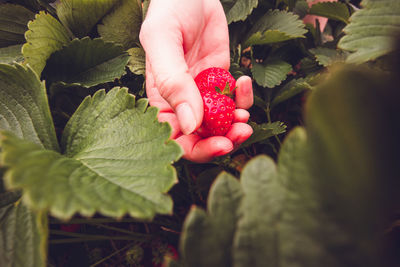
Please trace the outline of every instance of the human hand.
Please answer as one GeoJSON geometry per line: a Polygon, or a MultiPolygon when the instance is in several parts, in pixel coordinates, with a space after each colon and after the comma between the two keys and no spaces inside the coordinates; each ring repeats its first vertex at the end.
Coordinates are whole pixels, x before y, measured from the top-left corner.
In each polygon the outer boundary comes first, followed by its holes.
{"type": "Polygon", "coordinates": [[[229,68],[229,39],[227,22],[221,5],[218,0],[199,0],[183,1],[173,0],[169,1],[161,0],[151,0],[147,15],[140,32],[140,40],[146,52],[146,91],[151,105],[160,108],[159,120],[169,122],[173,128],[172,136],[183,148],[185,158],[198,162],[205,162],[210,160],[214,157],[229,153],[234,147],[243,142],[252,134],[252,128],[246,124],[250,114],[245,110],[253,104],[252,83],[250,78],[245,76],[238,79],[236,93],[236,107],[233,126],[225,136],[217,136],[204,139],[193,133],[201,125],[203,117],[203,103],[198,89],[193,78],[202,70],[211,67],[229,68]]]}

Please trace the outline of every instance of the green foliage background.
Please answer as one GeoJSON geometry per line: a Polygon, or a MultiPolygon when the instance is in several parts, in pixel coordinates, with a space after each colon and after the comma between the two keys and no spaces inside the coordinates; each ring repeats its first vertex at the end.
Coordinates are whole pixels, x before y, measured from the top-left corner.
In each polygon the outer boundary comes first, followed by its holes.
{"type": "Polygon", "coordinates": [[[165,262],[169,266],[341,266],[398,266],[398,213],[400,111],[398,106],[400,62],[399,58],[400,4],[397,0],[367,0],[318,3],[309,8],[306,0],[221,0],[229,26],[231,57],[231,73],[237,78],[243,75],[252,76],[255,104],[250,110],[250,123],[254,134],[234,152],[205,164],[197,164],[181,159],[182,149],[170,138],[171,126],[157,121],[157,108],[149,107],[144,89],[145,53],[137,38],[150,1],[106,0],[57,0],[0,1],[0,266],[38,266],[57,265],[49,252],[58,244],[73,243],[110,240],[114,247],[107,257],[86,255],[87,261],[95,266],[119,256],[115,262],[133,266],[165,262]],[[302,21],[305,15],[321,16],[330,19],[324,31],[302,21]],[[73,233],[59,230],[58,226],[67,222],[88,225],[86,229],[73,233]],[[180,260],[168,257],[167,244],[178,246],[180,260]],[[150,249],[151,260],[144,257],[150,249]]]}

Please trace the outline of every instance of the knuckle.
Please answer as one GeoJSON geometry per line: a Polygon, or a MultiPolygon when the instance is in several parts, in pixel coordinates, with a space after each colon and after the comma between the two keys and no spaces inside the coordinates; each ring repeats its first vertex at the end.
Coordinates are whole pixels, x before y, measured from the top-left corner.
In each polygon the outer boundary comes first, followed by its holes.
{"type": "Polygon", "coordinates": [[[161,96],[169,102],[173,100],[175,98],[174,96],[178,90],[178,85],[177,80],[173,77],[166,77],[161,79],[160,79],[157,86],[159,89],[161,96]]]}

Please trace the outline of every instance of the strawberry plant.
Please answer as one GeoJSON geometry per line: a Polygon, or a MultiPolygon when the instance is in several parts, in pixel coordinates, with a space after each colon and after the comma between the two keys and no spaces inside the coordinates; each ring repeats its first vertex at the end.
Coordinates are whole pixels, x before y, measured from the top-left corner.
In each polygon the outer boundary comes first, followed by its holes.
{"type": "Polygon", "coordinates": [[[231,152],[206,163],[195,163],[182,158],[183,150],[171,137],[172,127],[157,120],[158,109],[149,105],[145,89],[146,54],[139,40],[139,33],[150,1],[120,0],[0,0],[0,266],[219,266],[333,266],[400,266],[399,180],[400,120],[399,100],[400,42],[400,2],[396,0],[354,0],[320,1],[298,0],[220,0],[228,22],[231,62],[229,72],[216,68],[207,69],[194,78],[202,96],[205,110],[203,124],[196,132],[204,138],[213,135],[225,135],[233,120],[236,80],[243,75],[252,77],[254,104],[249,110],[253,134],[231,152]]]}

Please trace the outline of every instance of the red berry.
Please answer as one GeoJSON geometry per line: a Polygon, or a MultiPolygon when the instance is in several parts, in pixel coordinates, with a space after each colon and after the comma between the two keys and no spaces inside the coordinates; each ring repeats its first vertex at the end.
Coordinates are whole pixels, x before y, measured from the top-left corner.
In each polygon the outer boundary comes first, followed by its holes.
{"type": "Polygon", "coordinates": [[[201,72],[196,76],[195,81],[198,87],[203,100],[204,111],[203,122],[198,132],[198,134],[204,137],[215,136],[224,136],[229,130],[233,121],[233,115],[235,108],[235,102],[228,96],[233,96],[234,91],[235,89],[236,81],[228,71],[220,68],[210,68],[201,72]]]}
{"type": "Polygon", "coordinates": [[[226,134],[230,128],[233,120],[233,113],[235,109],[235,104],[233,100],[227,96],[214,92],[210,91],[203,94],[202,95],[204,107],[204,114],[201,134],[203,137],[216,136],[222,136],[226,134]]]}
{"type": "Polygon", "coordinates": [[[77,232],[80,228],[80,224],[61,224],[60,227],[61,230],[67,232],[77,232]]]}
{"type": "Polygon", "coordinates": [[[201,72],[196,76],[195,81],[201,93],[207,91],[214,91],[217,86],[222,92],[228,82],[229,84],[230,93],[233,93],[236,85],[236,82],[233,76],[227,71],[221,68],[213,67],[214,68],[209,68],[201,72]]]}

